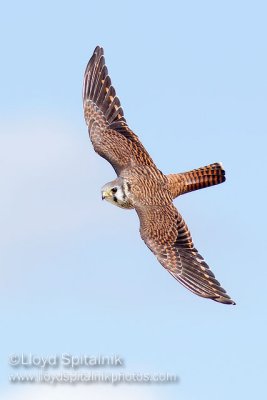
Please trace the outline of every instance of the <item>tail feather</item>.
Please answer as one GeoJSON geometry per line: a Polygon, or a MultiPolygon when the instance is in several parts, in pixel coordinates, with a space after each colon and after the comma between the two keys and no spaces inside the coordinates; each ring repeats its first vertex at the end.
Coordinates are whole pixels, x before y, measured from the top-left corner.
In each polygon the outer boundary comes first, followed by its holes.
{"type": "Polygon", "coordinates": [[[175,198],[180,195],[196,190],[215,185],[222,183],[226,180],[225,176],[225,172],[221,163],[214,163],[207,166],[192,170],[191,171],[177,174],[172,174],[167,176],[169,183],[169,189],[171,193],[173,198],[175,198]]]}

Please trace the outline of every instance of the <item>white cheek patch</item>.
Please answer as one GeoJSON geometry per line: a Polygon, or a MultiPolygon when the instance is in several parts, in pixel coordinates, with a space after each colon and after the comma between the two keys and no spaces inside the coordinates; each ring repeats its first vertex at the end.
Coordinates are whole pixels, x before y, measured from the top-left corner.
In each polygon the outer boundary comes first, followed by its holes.
{"type": "Polygon", "coordinates": [[[117,190],[114,194],[111,190],[111,192],[112,196],[109,196],[105,198],[105,200],[114,205],[123,208],[127,208],[126,203],[127,205],[127,195],[124,194],[124,190],[120,187],[116,186],[117,190]]]}
{"type": "Polygon", "coordinates": [[[120,202],[120,201],[117,196],[117,192],[115,196],[106,198],[105,200],[114,205],[119,206],[120,202]],[[115,197],[116,199],[113,198],[115,197]]]}
{"type": "Polygon", "coordinates": [[[119,203],[120,202],[122,203],[125,202],[125,200],[123,192],[121,188],[118,188],[118,189],[115,195],[119,203]]]}

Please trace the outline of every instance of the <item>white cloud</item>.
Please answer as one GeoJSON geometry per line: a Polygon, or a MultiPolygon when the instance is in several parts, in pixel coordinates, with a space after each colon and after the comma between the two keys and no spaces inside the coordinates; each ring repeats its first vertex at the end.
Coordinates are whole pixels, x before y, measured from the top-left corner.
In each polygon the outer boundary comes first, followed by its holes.
{"type": "MultiPolygon", "coordinates": [[[[79,133],[79,127],[70,127],[56,121],[48,121],[40,118],[33,121],[16,123],[1,124],[0,129],[2,133],[0,137],[0,167],[2,171],[0,204],[1,212],[1,230],[0,237],[1,241],[7,244],[22,240],[28,240],[39,235],[44,237],[78,228],[85,223],[92,223],[98,214],[105,211],[100,201],[100,189],[105,180],[102,173],[105,169],[104,160],[98,163],[86,134],[86,127],[79,133]],[[103,170],[99,170],[99,166],[103,164],[103,170]],[[94,213],[91,207],[94,202],[94,213]]],[[[110,178],[115,174],[110,170],[110,178]]]]}

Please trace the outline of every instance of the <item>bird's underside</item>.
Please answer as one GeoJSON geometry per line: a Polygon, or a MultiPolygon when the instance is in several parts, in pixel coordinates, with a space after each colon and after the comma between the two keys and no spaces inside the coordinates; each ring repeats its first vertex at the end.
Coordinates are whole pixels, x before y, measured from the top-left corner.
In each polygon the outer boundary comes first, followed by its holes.
{"type": "Polygon", "coordinates": [[[114,204],[124,208],[135,208],[140,220],[140,233],[142,238],[158,260],[169,273],[183,285],[197,295],[226,304],[235,304],[218,282],[202,257],[195,248],[188,228],[172,201],[176,197],[185,193],[224,182],[225,178],[225,173],[220,162],[184,173],[165,175],[158,169],[137,136],[131,131],[126,122],[120,102],[112,85],[105,62],[103,48],[97,47],[86,68],[84,80],[83,99],[85,119],[89,129],[89,135],[96,152],[110,162],[117,174],[117,178],[103,187],[102,196],[114,204]]]}

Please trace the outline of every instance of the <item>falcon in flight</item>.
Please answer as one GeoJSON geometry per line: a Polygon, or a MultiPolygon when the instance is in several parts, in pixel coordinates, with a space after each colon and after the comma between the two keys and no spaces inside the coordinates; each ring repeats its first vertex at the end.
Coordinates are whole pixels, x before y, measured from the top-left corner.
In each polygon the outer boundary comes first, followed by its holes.
{"type": "Polygon", "coordinates": [[[97,46],[85,70],[83,93],[83,102],[85,119],[89,130],[89,135],[95,151],[112,165],[117,175],[116,179],[104,185],[102,189],[102,198],[119,207],[127,209],[135,209],[140,220],[140,233],[143,240],[165,269],[178,281],[188,289],[199,296],[226,304],[236,304],[221,286],[199,252],[194,246],[188,227],[173,203],[173,199],[185,193],[221,183],[225,181],[225,172],[219,162],[187,172],[168,175],[164,175],[157,167],[137,136],[128,126],[120,102],[112,85],[105,62],[103,48],[97,46]]]}

